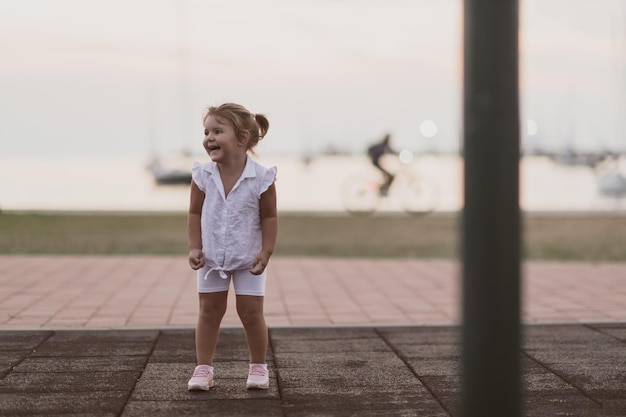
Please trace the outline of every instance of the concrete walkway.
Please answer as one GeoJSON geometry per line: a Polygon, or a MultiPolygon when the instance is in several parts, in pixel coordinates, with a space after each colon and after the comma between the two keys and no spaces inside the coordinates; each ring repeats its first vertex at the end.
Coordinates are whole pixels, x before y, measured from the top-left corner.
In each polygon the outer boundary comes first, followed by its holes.
{"type": "MultiPolygon", "coordinates": [[[[207,392],[187,392],[186,383],[195,365],[194,333],[191,329],[80,331],[0,331],[0,416],[44,416],[67,415],[94,416],[277,416],[425,416],[432,417],[459,416],[460,379],[458,327],[326,327],[317,328],[270,328],[269,364],[271,383],[269,391],[246,391],[247,360],[243,330],[234,328],[222,330],[215,363],[216,387],[207,392]]],[[[526,329],[526,341],[522,350],[524,397],[524,416],[558,416],[591,417],[626,416],[626,373],[624,369],[626,346],[626,325],[578,325],[535,325],[526,329]]]]}
{"type": "MultiPolygon", "coordinates": [[[[453,261],[273,258],[265,302],[270,332],[269,364],[272,382],[269,391],[245,391],[247,361],[245,338],[231,304],[220,339],[216,360],[216,387],[209,392],[189,393],[185,386],[195,364],[194,331],[197,307],[194,275],[182,257],[0,256],[0,416],[191,416],[213,414],[223,416],[459,416],[460,379],[459,266],[453,261]]],[[[626,416],[626,264],[603,264],[534,262],[524,265],[524,341],[521,351],[523,367],[524,416],[626,416]]]]}

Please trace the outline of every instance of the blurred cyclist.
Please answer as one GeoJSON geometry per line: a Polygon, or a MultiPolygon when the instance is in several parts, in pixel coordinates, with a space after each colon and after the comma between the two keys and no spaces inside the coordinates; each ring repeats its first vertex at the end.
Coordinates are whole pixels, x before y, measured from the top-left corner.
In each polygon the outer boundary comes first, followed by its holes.
{"type": "Polygon", "coordinates": [[[395,176],[381,166],[380,159],[386,154],[399,154],[391,148],[390,143],[391,136],[388,132],[379,143],[378,142],[370,146],[367,150],[368,155],[375,167],[381,171],[384,177],[384,181],[380,186],[379,191],[382,196],[387,196],[390,187],[395,177],[395,176]]]}

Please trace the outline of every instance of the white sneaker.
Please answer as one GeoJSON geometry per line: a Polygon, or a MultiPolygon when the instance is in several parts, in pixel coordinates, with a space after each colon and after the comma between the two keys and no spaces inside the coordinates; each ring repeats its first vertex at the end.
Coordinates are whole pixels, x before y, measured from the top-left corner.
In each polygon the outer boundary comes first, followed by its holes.
{"type": "Polygon", "coordinates": [[[188,382],[188,390],[192,391],[199,390],[208,390],[214,386],[214,382],[213,378],[214,372],[214,367],[207,365],[198,365],[195,369],[193,374],[191,378],[188,382]]]}
{"type": "Polygon", "coordinates": [[[247,382],[247,389],[269,389],[269,372],[265,364],[250,364],[249,368],[249,372],[247,382]]]}

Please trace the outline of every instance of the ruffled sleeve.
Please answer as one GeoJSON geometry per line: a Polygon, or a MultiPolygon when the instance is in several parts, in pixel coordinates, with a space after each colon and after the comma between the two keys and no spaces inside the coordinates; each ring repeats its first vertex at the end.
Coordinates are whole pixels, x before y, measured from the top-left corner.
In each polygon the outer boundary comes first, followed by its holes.
{"type": "Polygon", "coordinates": [[[202,164],[198,162],[194,162],[192,168],[192,179],[198,187],[198,188],[204,192],[206,191],[205,180],[207,173],[203,168],[202,164]]]}
{"type": "Polygon", "coordinates": [[[259,191],[258,195],[259,199],[260,197],[276,180],[277,173],[277,169],[275,166],[267,169],[260,183],[259,191]]]}

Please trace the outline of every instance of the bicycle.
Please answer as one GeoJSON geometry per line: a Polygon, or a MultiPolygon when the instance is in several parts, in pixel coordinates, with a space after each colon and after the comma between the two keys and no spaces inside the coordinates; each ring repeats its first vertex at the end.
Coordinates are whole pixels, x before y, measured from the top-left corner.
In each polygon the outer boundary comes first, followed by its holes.
{"type": "Polygon", "coordinates": [[[381,173],[373,168],[366,173],[352,175],[343,182],[341,188],[341,199],[344,210],[353,215],[369,215],[378,210],[384,200],[393,201],[406,213],[416,216],[425,216],[435,211],[438,200],[438,187],[434,180],[416,171],[412,164],[413,160],[411,151],[402,151],[399,156],[401,167],[397,172],[394,180],[388,190],[388,195],[382,195],[381,186],[384,181],[381,173]]]}

